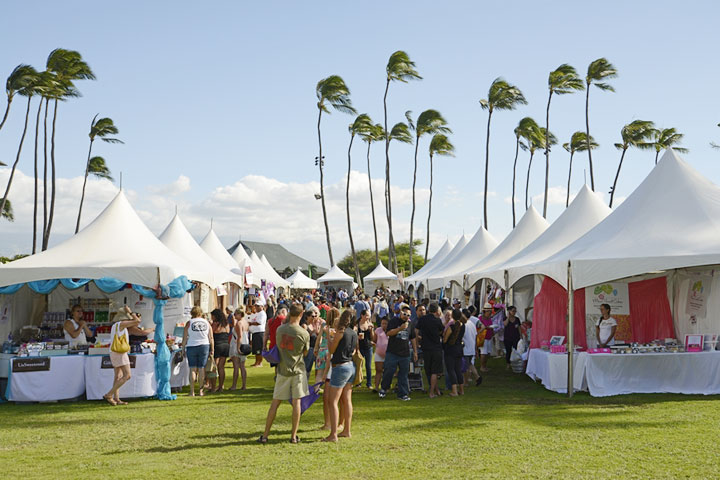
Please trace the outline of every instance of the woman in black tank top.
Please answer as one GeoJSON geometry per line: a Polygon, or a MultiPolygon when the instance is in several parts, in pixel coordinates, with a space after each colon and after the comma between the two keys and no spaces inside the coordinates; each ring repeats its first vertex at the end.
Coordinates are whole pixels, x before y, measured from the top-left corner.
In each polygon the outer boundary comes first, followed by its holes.
{"type": "Polygon", "coordinates": [[[352,386],[355,375],[355,366],[352,360],[353,355],[357,348],[358,342],[357,333],[350,326],[351,320],[356,317],[354,309],[348,308],[342,314],[338,322],[337,330],[328,347],[331,358],[331,363],[333,369],[328,390],[331,433],[322,441],[337,442],[338,437],[350,437],[353,409],[351,397],[352,393],[352,386]],[[340,412],[342,412],[344,427],[343,431],[338,435],[338,428],[340,412]],[[342,410],[338,406],[338,402],[342,402],[342,410]]]}

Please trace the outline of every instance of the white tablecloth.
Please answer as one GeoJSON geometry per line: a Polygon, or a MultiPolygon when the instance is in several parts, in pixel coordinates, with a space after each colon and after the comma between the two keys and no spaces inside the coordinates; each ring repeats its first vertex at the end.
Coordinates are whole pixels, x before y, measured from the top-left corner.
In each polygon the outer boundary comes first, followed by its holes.
{"type": "Polygon", "coordinates": [[[7,400],[21,402],[34,402],[53,401],[77,398],[85,393],[85,385],[84,364],[86,359],[85,355],[50,356],[50,370],[34,372],[10,372],[8,387],[9,396],[7,400]]]}
{"type": "Polygon", "coordinates": [[[696,353],[657,353],[635,354],[589,354],[586,363],[586,377],[590,395],[598,397],[634,393],[672,393],[695,394],[720,394],[720,352],[700,352],[696,353]]]}
{"type": "MultiPolygon", "coordinates": [[[[154,363],[155,356],[151,354],[135,354],[136,364],[135,368],[131,368],[131,379],[121,387],[119,391],[120,398],[127,398],[150,397],[156,394],[156,383],[154,363]]],[[[87,357],[84,369],[87,400],[99,400],[109,391],[112,386],[114,378],[114,368],[101,368],[102,355],[92,355],[87,357]]]]}
{"type": "MultiPolygon", "coordinates": [[[[541,380],[542,384],[548,389],[560,393],[567,393],[568,359],[567,354],[554,354],[537,348],[530,350],[526,372],[533,380],[541,380]]],[[[575,391],[583,390],[587,390],[587,386],[585,382],[585,362],[588,354],[584,352],[574,354],[574,375],[573,382],[575,391]]]]}

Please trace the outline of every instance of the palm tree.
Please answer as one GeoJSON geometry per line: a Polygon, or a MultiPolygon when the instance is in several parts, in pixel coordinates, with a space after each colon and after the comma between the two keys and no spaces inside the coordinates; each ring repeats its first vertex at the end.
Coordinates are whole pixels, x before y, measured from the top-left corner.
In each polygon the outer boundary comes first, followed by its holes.
{"type": "Polygon", "coordinates": [[[24,89],[28,82],[35,82],[37,73],[33,67],[21,63],[20,65],[16,66],[6,80],[6,86],[7,102],[6,109],[1,122],[0,123],[0,130],[3,127],[8,117],[10,108],[15,95],[20,90],[24,89]]]}
{"type": "Polygon", "coordinates": [[[57,87],[51,96],[54,100],[54,108],[51,138],[51,194],[50,207],[44,236],[42,249],[46,251],[49,241],[54,215],[56,187],[55,183],[56,175],[55,152],[55,138],[58,104],[59,100],[80,96],[72,81],[85,79],[94,80],[95,76],[88,64],[82,58],[81,54],[76,51],[57,48],[49,54],[46,64],[47,71],[54,73],[57,87]]]}
{"type": "Polygon", "coordinates": [[[41,95],[38,107],[36,118],[34,150],[34,192],[33,215],[33,231],[32,254],[35,254],[37,249],[37,224],[38,202],[38,183],[39,179],[38,164],[38,148],[39,128],[40,116],[43,104],[44,96],[48,90],[52,88],[52,74],[46,71],[39,73],[37,78],[36,89],[37,94],[41,95]]]}
{"type": "Polygon", "coordinates": [[[516,169],[518,156],[520,148],[524,151],[528,150],[527,144],[520,139],[527,139],[530,135],[533,128],[538,129],[537,125],[533,119],[529,117],[524,117],[518,124],[514,131],[516,138],[516,150],[513,165],[513,171],[512,194],[511,198],[513,222],[513,229],[516,224],[515,199],[516,169]]]}
{"type": "Polygon", "coordinates": [[[427,263],[430,238],[430,225],[432,201],[433,165],[433,158],[435,154],[445,156],[454,156],[454,147],[445,134],[437,133],[432,137],[429,147],[430,169],[430,178],[428,214],[427,225],[427,236],[424,262],[427,263]]]}
{"type": "Polygon", "coordinates": [[[526,181],[526,211],[530,205],[528,202],[529,181],[531,168],[534,152],[539,149],[546,149],[546,138],[550,146],[557,144],[557,139],[551,132],[546,136],[546,128],[538,126],[536,131],[531,132],[531,135],[527,139],[529,147],[530,156],[526,181]]]}
{"type": "Polygon", "coordinates": [[[348,232],[356,280],[357,284],[362,286],[362,279],[360,275],[356,253],[352,234],[350,213],[349,198],[351,167],[351,151],[354,139],[356,135],[370,130],[373,126],[372,121],[367,114],[359,114],[353,123],[349,125],[348,130],[351,136],[348,151],[348,168],[346,186],[346,208],[348,232]]]}
{"type": "Polygon", "coordinates": [[[616,143],[615,147],[622,151],[621,157],[614,181],[610,191],[609,207],[612,208],[614,196],[617,182],[624,159],[625,153],[630,147],[634,147],[642,149],[647,149],[652,148],[654,144],[647,140],[651,140],[654,132],[654,124],[652,121],[636,120],[624,126],[621,130],[622,143],[616,143]]]}
{"type": "MultiPolygon", "coordinates": [[[[609,84],[604,81],[608,79],[617,77],[617,69],[605,58],[600,58],[590,63],[588,67],[586,77],[586,100],[585,107],[586,129],[586,141],[591,139],[589,128],[589,102],[590,86],[593,84],[601,90],[615,92],[614,88],[609,84]]],[[[594,175],[592,159],[592,149],[590,145],[587,146],[589,165],[591,184],[591,188],[594,192],[594,175]]]]}
{"type": "Polygon", "coordinates": [[[115,181],[111,175],[111,172],[104,158],[100,156],[95,156],[90,159],[88,169],[88,173],[93,176],[100,179],[105,179],[111,182],[115,181]]]}
{"type": "Polygon", "coordinates": [[[569,204],[570,187],[572,167],[574,153],[584,151],[589,148],[592,149],[599,147],[592,137],[588,138],[585,132],[577,131],[572,135],[569,143],[563,144],[563,148],[570,153],[570,157],[568,179],[566,199],[566,208],[569,204]]]}
{"type": "Polygon", "coordinates": [[[530,117],[526,117],[521,120],[516,129],[516,135],[519,134],[521,138],[525,139],[525,144],[530,153],[530,156],[528,166],[528,173],[526,178],[525,201],[525,205],[526,211],[529,207],[528,198],[529,200],[529,183],[531,167],[535,151],[543,145],[544,139],[543,129],[530,117]]]}
{"type": "Polygon", "coordinates": [[[24,128],[22,133],[15,160],[12,166],[10,175],[3,198],[0,202],[0,212],[4,212],[9,193],[17,166],[19,162],[24,141],[26,135],[32,97],[37,93],[36,89],[38,78],[38,74],[34,68],[29,66],[25,66],[22,83],[17,91],[18,94],[28,98],[24,124],[24,128]]]}
{"type": "MultiPolygon", "coordinates": [[[[384,115],[384,130],[388,133],[387,110],[387,97],[391,80],[406,83],[411,80],[420,80],[422,78],[415,69],[415,63],[411,61],[408,54],[403,51],[399,50],[390,55],[386,68],[386,86],[383,99],[384,115]]],[[[386,211],[389,234],[389,268],[395,273],[397,273],[397,260],[395,254],[395,250],[392,223],[392,211],[390,185],[390,167],[389,150],[390,138],[386,136],[385,149],[386,163],[385,167],[386,185],[386,211]]]]}
{"type": "Polygon", "coordinates": [[[331,113],[329,107],[344,113],[355,114],[356,112],[352,105],[350,98],[350,92],[343,79],[337,75],[332,75],[319,81],[316,87],[316,94],[318,101],[317,105],[319,112],[317,126],[319,149],[319,154],[316,160],[316,164],[319,168],[320,176],[320,197],[325,228],[330,264],[334,266],[334,261],[332,251],[326,209],[324,193],[324,157],[322,153],[321,130],[320,128],[322,112],[331,113]]]}
{"type": "Polygon", "coordinates": [[[483,208],[484,216],[484,227],[488,230],[487,202],[489,167],[489,147],[491,118],[494,110],[513,110],[519,105],[526,105],[527,101],[521,91],[515,86],[510,84],[501,78],[498,78],[494,80],[489,89],[488,98],[479,100],[481,107],[488,110],[488,118],[486,136],[486,149],[485,176],[483,208]]]}
{"type": "Polygon", "coordinates": [[[677,132],[676,128],[667,128],[665,129],[655,129],[652,134],[654,148],[656,152],[655,159],[655,163],[657,166],[659,153],[663,150],[671,148],[676,151],[682,153],[686,153],[690,151],[686,148],[673,146],[681,143],[684,136],[683,134],[677,132]]]}
{"type": "MultiPolygon", "coordinates": [[[[109,137],[109,135],[117,135],[119,131],[111,118],[103,118],[97,119],[97,113],[91,122],[91,126],[89,134],[90,139],[90,143],[81,197],[75,233],[79,232],[82,211],[84,200],[88,175],[90,172],[90,163],[93,143],[97,137],[105,142],[115,144],[124,142],[116,138],[109,137]]],[[[101,157],[95,157],[101,159],[101,157]]]]}
{"type": "MultiPolygon", "coordinates": [[[[417,165],[418,165],[417,158],[419,143],[423,135],[433,135],[439,133],[451,133],[450,129],[446,127],[447,123],[443,116],[437,110],[429,109],[420,114],[416,122],[412,122],[410,111],[406,112],[406,116],[411,129],[415,131],[415,148],[413,177],[412,196],[412,205],[410,225],[410,240],[409,244],[410,252],[410,258],[412,259],[414,254],[414,219],[416,208],[415,189],[416,185],[417,165]]],[[[412,261],[410,263],[410,274],[414,274],[414,267],[412,261]]]]}
{"type": "Polygon", "coordinates": [[[379,264],[379,251],[376,222],[372,189],[372,181],[370,165],[370,148],[372,143],[385,139],[385,132],[381,124],[376,124],[371,126],[368,130],[360,133],[361,138],[367,143],[367,165],[370,199],[371,211],[374,235],[375,249],[376,264],[379,264]]]}
{"type": "Polygon", "coordinates": [[[574,68],[567,64],[563,64],[549,74],[548,81],[549,93],[546,111],[546,125],[545,129],[546,135],[544,148],[545,148],[546,165],[545,174],[545,183],[543,207],[543,217],[546,218],[547,214],[547,209],[549,173],[549,159],[551,143],[547,135],[549,134],[549,114],[551,101],[553,94],[561,95],[573,93],[585,88],[584,84],[574,68]]]}
{"type": "Polygon", "coordinates": [[[11,201],[9,200],[10,199],[6,200],[5,205],[2,211],[0,211],[0,218],[4,218],[9,221],[12,222],[14,221],[14,215],[13,213],[11,201]]]}

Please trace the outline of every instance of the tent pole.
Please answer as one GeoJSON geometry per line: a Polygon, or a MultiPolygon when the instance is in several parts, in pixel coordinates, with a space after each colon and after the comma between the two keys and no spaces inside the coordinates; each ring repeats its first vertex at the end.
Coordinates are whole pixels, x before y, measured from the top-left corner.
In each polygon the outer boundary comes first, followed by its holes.
{"type": "Polygon", "coordinates": [[[512,291],[509,286],[509,275],[508,270],[504,270],[504,287],[506,294],[506,306],[509,305],[514,305],[514,300],[513,298],[512,291]]]}
{"type": "Polygon", "coordinates": [[[572,282],[572,272],[571,261],[568,262],[567,279],[568,303],[568,319],[567,334],[568,338],[567,342],[568,368],[567,386],[568,398],[572,398],[574,393],[574,294],[572,282]]]}

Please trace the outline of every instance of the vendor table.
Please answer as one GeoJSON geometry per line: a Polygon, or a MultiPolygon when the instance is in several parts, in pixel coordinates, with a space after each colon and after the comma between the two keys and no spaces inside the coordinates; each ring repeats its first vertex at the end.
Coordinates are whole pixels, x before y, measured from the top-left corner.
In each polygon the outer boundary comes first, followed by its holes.
{"type": "MultiPolygon", "coordinates": [[[[567,354],[554,354],[538,348],[530,350],[526,371],[526,374],[534,380],[541,380],[542,384],[548,389],[560,393],[567,393],[568,361],[567,354]]],[[[587,352],[577,353],[574,354],[574,373],[573,382],[575,391],[583,390],[587,390],[587,385],[585,381],[585,364],[587,356],[587,352]]]]}
{"type": "Polygon", "coordinates": [[[10,361],[10,373],[8,381],[7,394],[8,400],[19,402],[36,402],[53,401],[77,398],[85,394],[85,378],[84,371],[85,355],[68,355],[66,356],[38,357],[13,357],[10,361]],[[36,365],[45,361],[47,365],[36,365]]]}
{"type": "MultiPolygon", "coordinates": [[[[150,397],[156,394],[156,383],[154,363],[155,356],[151,354],[131,354],[131,358],[135,363],[131,370],[131,379],[121,387],[119,391],[120,398],[127,398],[150,397]]],[[[110,362],[109,356],[97,355],[89,355],[86,360],[84,367],[86,394],[87,400],[99,400],[109,391],[112,386],[114,378],[114,370],[110,362]]]]}
{"type": "Polygon", "coordinates": [[[587,355],[585,375],[590,394],[597,397],[634,393],[672,393],[695,394],[720,394],[720,352],[682,353],[607,354],[597,354],[587,355]]]}

